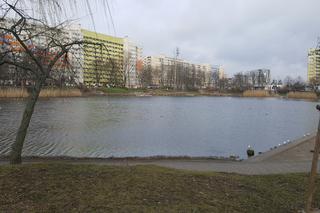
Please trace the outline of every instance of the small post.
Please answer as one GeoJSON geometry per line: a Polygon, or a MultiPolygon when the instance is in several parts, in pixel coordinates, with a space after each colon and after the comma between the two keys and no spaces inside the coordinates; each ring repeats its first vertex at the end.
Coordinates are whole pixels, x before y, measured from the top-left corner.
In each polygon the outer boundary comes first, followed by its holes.
{"type": "MultiPolygon", "coordinates": [[[[312,163],[310,175],[309,180],[308,190],[307,194],[306,209],[306,213],[311,213],[312,207],[313,197],[315,190],[315,181],[317,177],[317,171],[319,155],[320,147],[320,118],[319,121],[317,133],[315,142],[315,146],[314,150],[312,163]]],[[[316,108],[319,112],[320,110],[320,105],[317,105],[316,108]]]]}
{"type": "Polygon", "coordinates": [[[247,154],[248,158],[253,157],[255,155],[254,151],[249,144],[247,151],[247,154]]]}

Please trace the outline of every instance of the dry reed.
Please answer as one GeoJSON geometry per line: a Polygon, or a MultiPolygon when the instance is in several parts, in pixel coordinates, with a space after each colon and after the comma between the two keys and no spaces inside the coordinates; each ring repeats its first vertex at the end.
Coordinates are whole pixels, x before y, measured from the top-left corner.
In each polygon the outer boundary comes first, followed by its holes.
{"type": "MultiPolygon", "coordinates": [[[[40,93],[39,97],[45,98],[56,97],[79,97],[83,95],[79,89],[42,89],[40,93]]],[[[0,88],[0,98],[25,98],[29,96],[29,95],[26,89],[16,88],[0,88]]]]}
{"type": "Polygon", "coordinates": [[[79,89],[42,89],[40,93],[39,97],[45,98],[56,97],[79,97],[83,95],[79,89]]]}
{"type": "Polygon", "coordinates": [[[271,97],[270,93],[268,92],[270,91],[260,90],[248,90],[243,92],[243,97],[271,97]]]}
{"type": "Polygon", "coordinates": [[[299,99],[316,99],[318,98],[316,93],[312,92],[289,92],[287,96],[288,98],[299,99]]]}
{"type": "Polygon", "coordinates": [[[26,89],[16,88],[0,88],[0,98],[24,98],[28,97],[28,93],[26,89]]]}

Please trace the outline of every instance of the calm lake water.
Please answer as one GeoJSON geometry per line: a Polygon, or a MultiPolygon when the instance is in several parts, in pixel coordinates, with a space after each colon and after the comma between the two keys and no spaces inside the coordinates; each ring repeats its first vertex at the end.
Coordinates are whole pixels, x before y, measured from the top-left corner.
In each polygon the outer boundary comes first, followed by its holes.
{"type": "MultiPolygon", "coordinates": [[[[23,152],[24,155],[51,156],[98,157],[155,156],[159,155],[172,156],[223,156],[238,155],[245,158],[247,145],[252,145],[256,151],[265,151],[286,140],[299,138],[316,130],[319,114],[315,111],[316,102],[273,99],[256,99],[220,97],[92,97],[88,98],[67,98],[44,100],[38,102],[30,127],[23,152]]],[[[8,154],[21,118],[24,105],[23,101],[2,101],[0,103],[0,155],[8,154]]]]}

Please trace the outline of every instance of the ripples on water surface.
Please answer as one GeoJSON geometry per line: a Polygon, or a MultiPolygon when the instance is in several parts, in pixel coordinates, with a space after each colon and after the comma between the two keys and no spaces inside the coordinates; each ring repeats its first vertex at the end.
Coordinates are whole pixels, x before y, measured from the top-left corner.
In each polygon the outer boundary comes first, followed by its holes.
{"type": "MultiPolygon", "coordinates": [[[[275,99],[257,99],[235,98],[203,97],[92,97],[88,98],[75,98],[40,100],[37,105],[31,124],[23,151],[24,155],[53,156],[98,157],[154,156],[158,155],[175,156],[228,156],[235,154],[244,157],[247,145],[252,145],[256,151],[265,151],[285,140],[298,138],[308,132],[314,132],[317,124],[318,114],[315,109],[316,102],[311,102],[275,99]]],[[[0,155],[8,154],[11,144],[14,140],[17,128],[21,119],[24,102],[20,101],[2,101],[0,103],[0,155]]]]}

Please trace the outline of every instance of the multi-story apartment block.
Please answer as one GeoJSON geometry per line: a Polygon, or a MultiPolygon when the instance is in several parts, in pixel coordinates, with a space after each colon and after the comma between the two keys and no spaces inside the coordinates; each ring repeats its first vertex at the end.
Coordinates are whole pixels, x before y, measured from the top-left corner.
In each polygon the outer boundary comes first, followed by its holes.
{"type": "Polygon", "coordinates": [[[162,55],[158,56],[149,56],[144,59],[144,69],[151,73],[151,81],[149,84],[156,87],[167,87],[181,89],[190,88],[203,88],[207,87],[211,85],[212,74],[212,70],[211,65],[207,64],[196,64],[180,59],[173,58],[162,55]]]}
{"type": "MultiPolygon", "coordinates": [[[[70,60],[70,62],[74,75],[75,73],[74,79],[76,83],[83,83],[84,79],[83,78],[83,50],[81,46],[77,45],[72,48],[71,48],[69,56],[70,60]]],[[[79,24],[73,24],[66,28],[64,32],[65,32],[65,38],[66,38],[70,41],[83,41],[83,36],[81,32],[81,25],[79,24]]]]}
{"type": "Polygon", "coordinates": [[[128,88],[135,88],[139,87],[138,76],[138,72],[141,71],[139,65],[141,63],[142,57],[142,48],[139,47],[127,37],[125,38],[124,39],[124,61],[123,66],[124,70],[125,86],[128,88]]]}
{"type": "Polygon", "coordinates": [[[315,80],[318,82],[319,82],[320,78],[320,48],[310,48],[308,54],[308,80],[309,82],[315,80]]]}
{"type": "Polygon", "coordinates": [[[219,66],[218,68],[218,72],[219,78],[220,80],[228,78],[225,72],[225,70],[223,66],[219,66]]]}
{"type": "Polygon", "coordinates": [[[124,59],[124,43],[123,39],[82,29],[83,38],[85,42],[84,48],[83,77],[84,84],[88,86],[97,86],[95,85],[104,86],[124,86],[124,71],[123,67],[124,59]]]}
{"type": "Polygon", "coordinates": [[[233,82],[232,84],[233,86],[234,87],[238,89],[250,89],[248,88],[257,89],[264,89],[268,87],[270,85],[271,81],[271,73],[269,69],[257,69],[255,70],[249,71],[241,73],[241,72],[234,75],[233,82]]]}
{"type": "Polygon", "coordinates": [[[249,84],[251,84],[254,88],[258,88],[262,89],[264,88],[271,83],[271,79],[270,70],[268,69],[256,69],[258,70],[254,70],[247,72],[246,76],[247,75],[249,79],[249,84]]]}
{"type": "Polygon", "coordinates": [[[204,84],[201,86],[204,88],[212,88],[213,86],[213,70],[212,65],[208,64],[204,64],[203,66],[202,64],[202,69],[204,73],[204,84]]]}
{"type": "MultiPolygon", "coordinates": [[[[28,50],[32,51],[36,57],[44,63],[49,63],[51,59],[55,57],[60,48],[55,46],[52,40],[59,41],[62,43],[70,43],[82,40],[82,35],[80,29],[80,25],[75,24],[48,30],[47,27],[36,22],[29,22],[24,28],[29,30],[22,30],[19,36],[24,42],[28,50]]],[[[60,58],[55,65],[51,73],[52,78],[61,78],[71,81],[71,78],[81,83],[82,68],[81,64],[82,58],[82,52],[79,45],[74,45],[67,54],[60,58]]],[[[22,62],[28,58],[28,56],[25,49],[12,34],[2,30],[0,33],[0,47],[3,52],[10,52],[10,57],[15,58],[14,60],[22,62]]],[[[10,85],[15,84],[19,84],[20,81],[26,81],[27,84],[30,79],[26,76],[23,76],[17,67],[12,65],[6,65],[3,71],[7,74],[3,79],[0,79],[1,83],[10,85]]],[[[1,20],[0,25],[4,27],[9,27],[15,24],[15,19],[10,20],[1,20]]]]}

